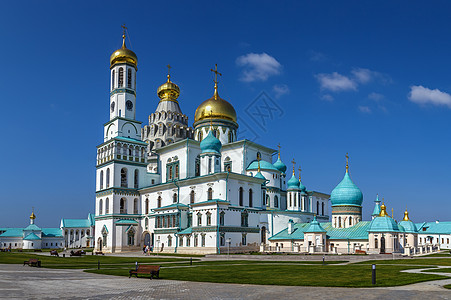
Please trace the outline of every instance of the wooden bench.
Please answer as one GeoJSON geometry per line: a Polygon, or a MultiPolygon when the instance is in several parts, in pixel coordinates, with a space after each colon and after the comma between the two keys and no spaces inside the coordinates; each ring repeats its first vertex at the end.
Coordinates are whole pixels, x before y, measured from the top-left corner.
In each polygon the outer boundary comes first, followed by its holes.
{"type": "Polygon", "coordinates": [[[27,265],[33,267],[33,266],[36,267],[40,267],[42,262],[37,259],[29,259],[28,261],[24,261],[24,262],[23,266],[27,265]]]}
{"type": "Polygon", "coordinates": [[[366,254],[366,251],[362,250],[360,250],[356,249],[355,252],[355,254],[366,254]]]}
{"type": "Polygon", "coordinates": [[[154,265],[138,265],[138,268],[135,270],[130,270],[129,273],[129,278],[133,275],[135,275],[137,277],[138,274],[148,274],[151,276],[150,279],[153,279],[154,275],[156,278],[160,278],[159,277],[160,266],[154,265]]]}
{"type": "Polygon", "coordinates": [[[52,250],[51,252],[50,250],[50,255],[54,255],[58,257],[59,257],[59,254],[57,250],[52,250]]]}

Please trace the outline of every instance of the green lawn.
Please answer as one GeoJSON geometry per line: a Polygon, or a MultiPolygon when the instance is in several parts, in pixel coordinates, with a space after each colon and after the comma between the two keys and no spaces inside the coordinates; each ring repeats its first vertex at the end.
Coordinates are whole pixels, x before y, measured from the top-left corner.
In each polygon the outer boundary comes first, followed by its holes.
{"type": "Polygon", "coordinates": [[[451,284],[447,285],[445,285],[444,288],[451,289],[451,284]]]}
{"type": "Polygon", "coordinates": [[[381,260],[365,261],[357,263],[358,264],[376,264],[378,265],[385,264],[410,265],[424,266],[433,265],[451,266],[451,257],[447,258],[443,257],[443,258],[438,257],[436,258],[419,258],[401,259],[389,260],[391,259],[385,260],[381,260]]]}
{"type": "MultiPolygon", "coordinates": [[[[160,274],[162,279],[180,280],[206,282],[249,284],[301,286],[357,287],[372,287],[371,280],[371,268],[364,265],[347,265],[333,266],[311,265],[302,265],[280,264],[276,266],[267,264],[227,265],[199,265],[191,267],[162,267],[160,274]]],[[[402,270],[410,269],[416,267],[404,266],[392,266],[386,265],[378,267],[377,276],[377,283],[376,287],[393,286],[402,285],[432,280],[445,279],[449,277],[427,274],[413,274],[399,272],[402,270]]],[[[111,275],[128,276],[128,270],[124,269],[104,269],[102,270],[86,270],[86,272],[111,275]]]]}

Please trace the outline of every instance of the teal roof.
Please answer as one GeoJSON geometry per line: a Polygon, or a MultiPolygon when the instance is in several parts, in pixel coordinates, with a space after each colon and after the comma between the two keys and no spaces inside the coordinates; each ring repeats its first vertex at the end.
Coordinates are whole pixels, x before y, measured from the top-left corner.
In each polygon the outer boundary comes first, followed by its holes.
{"type": "MultiPolygon", "coordinates": [[[[398,223],[398,227],[401,226],[402,226],[403,231],[409,233],[416,233],[418,231],[417,228],[413,222],[409,220],[410,221],[401,221],[398,223]]],[[[401,231],[401,228],[400,229],[401,231]]]]}
{"type": "Polygon", "coordinates": [[[423,222],[425,223],[415,224],[418,229],[418,233],[425,234],[451,234],[451,222],[423,222]]]}
{"type": "Polygon", "coordinates": [[[306,192],[306,186],[302,184],[302,181],[299,181],[299,187],[302,192],[306,192]]]}
{"type": "Polygon", "coordinates": [[[375,206],[373,211],[372,216],[378,216],[380,213],[381,212],[380,203],[378,196],[378,194],[375,201],[375,206]]]}
{"type": "Polygon", "coordinates": [[[60,228],[42,228],[42,235],[45,237],[61,237],[63,236],[62,231],[60,228]]]}
{"type": "Polygon", "coordinates": [[[332,192],[330,197],[332,206],[348,205],[355,206],[361,206],[363,201],[363,195],[361,191],[352,181],[350,177],[348,172],[346,171],[345,175],[341,182],[336,186],[332,192]]]}
{"type": "MultiPolygon", "coordinates": [[[[332,222],[320,223],[321,227],[326,231],[326,234],[329,239],[340,240],[361,240],[368,239],[368,230],[370,223],[369,221],[362,221],[349,228],[333,228],[332,222]]],[[[312,223],[297,223],[293,225],[293,231],[291,235],[288,234],[288,230],[287,228],[274,235],[273,237],[269,238],[269,240],[304,240],[304,234],[310,225],[312,223]]]]}
{"type": "Polygon", "coordinates": [[[311,233],[314,232],[326,232],[326,230],[322,227],[318,221],[317,220],[315,215],[314,218],[310,224],[304,231],[305,232],[311,233]]]}
{"type": "Polygon", "coordinates": [[[115,224],[120,225],[136,225],[139,223],[135,220],[126,219],[123,219],[116,221],[115,224]]]}
{"type": "Polygon", "coordinates": [[[179,232],[178,231],[178,235],[183,234],[191,234],[192,232],[192,227],[189,227],[185,229],[179,232]]]}
{"type": "Polygon", "coordinates": [[[0,235],[0,237],[23,237],[23,228],[7,228],[7,229],[4,233],[0,235]]]}
{"type": "Polygon", "coordinates": [[[218,199],[212,199],[210,200],[204,201],[191,204],[192,205],[204,204],[215,203],[229,203],[229,201],[218,199]]]}
{"type": "Polygon", "coordinates": [[[220,141],[212,134],[212,130],[210,130],[208,134],[200,143],[200,147],[202,151],[202,153],[217,153],[219,154],[222,147],[222,145],[220,141]]]}
{"type": "Polygon", "coordinates": [[[279,156],[278,159],[273,165],[273,166],[281,172],[284,173],[286,172],[287,167],[281,160],[279,156]]]}
{"type": "Polygon", "coordinates": [[[263,179],[267,180],[266,179],[262,174],[261,172],[257,172],[254,176],[256,178],[263,179]]]}
{"type": "Polygon", "coordinates": [[[128,142],[138,143],[146,145],[148,144],[140,140],[132,138],[117,136],[113,139],[122,140],[128,142]]]}
{"type": "Polygon", "coordinates": [[[31,233],[25,237],[24,236],[24,240],[41,240],[41,238],[39,238],[36,234],[32,233],[31,233]]]}
{"type": "Polygon", "coordinates": [[[176,203],[169,205],[158,208],[154,208],[154,210],[160,210],[176,208],[183,207],[181,208],[185,207],[183,208],[189,208],[189,206],[181,203],[178,204],[176,203]]]}
{"type": "Polygon", "coordinates": [[[395,222],[393,218],[386,216],[379,216],[377,217],[376,217],[371,221],[370,226],[368,230],[370,232],[396,232],[400,231],[398,226],[396,222],[395,222]]]}
{"type": "Polygon", "coordinates": [[[25,228],[24,231],[29,231],[27,230],[36,231],[40,231],[41,229],[41,228],[34,224],[31,224],[25,228]]]}
{"type": "MultiPolygon", "coordinates": [[[[279,171],[274,165],[269,162],[262,160],[260,160],[260,169],[262,170],[279,171]]],[[[246,169],[247,170],[258,170],[258,162],[259,161],[255,160],[251,162],[246,169]]]]}
{"type": "Polygon", "coordinates": [[[88,219],[62,219],[62,227],[67,228],[82,228],[91,227],[91,217],[90,219],[88,215],[88,219]]]}
{"type": "Polygon", "coordinates": [[[91,213],[88,214],[88,218],[90,222],[91,227],[92,226],[95,226],[95,215],[91,213]]]}
{"type": "Polygon", "coordinates": [[[294,173],[293,174],[289,181],[288,179],[287,185],[287,189],[299,189],[299,181],[296,177],[294,173]]]}

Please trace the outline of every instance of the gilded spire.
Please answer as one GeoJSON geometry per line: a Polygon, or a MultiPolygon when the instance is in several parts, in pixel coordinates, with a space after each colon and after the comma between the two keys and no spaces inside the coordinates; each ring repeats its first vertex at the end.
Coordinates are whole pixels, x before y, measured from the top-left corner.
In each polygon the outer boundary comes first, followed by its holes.
{"type": "Polygon", "coordinates": [[[258,165],[258,172],[261,172],[260,161],[261,158],[259,156],[257,157],[258,165]]]}
{"type": "Polygon", "coordinates": [[[167,67],[168,69],[167,81],[169,84],[170,80],[170,71],[171,67],[168,63],[167,67]]]}
{"type": "Polygon", "coordinates": [[[407,207],[404,213],[404,216],[403,221],[410,221],[409,216],[407,209],[407,207]]]}
{"type": "Polygon", "coordinates": [[[298,169],[299,173],[299,182],[301,182],[301,172],[302,170],[300,165],[298,169]]]}
{"type": "Polygon", "coordinates": [[[34,213],[34,207],[32,207],[32,214],[30,215],[30,219],[34,220],[35,218],[36,220],[36,215],[34,213]]]}
{"type": "Polygon", "coordinates": [[[218,92],[218,84],[217,75],[222,76],[222,74],[218,72],[217,68],[217,64],[215,64],[215,70],[211,69],[212,72],[215,73],[215,77],[214,82],[215,83],[214,88],[214,97],[216,101],[219,97],[218,92]]]}
{"type": "Polygon", "coordinates": [[[278,149],[278,159],[282,158],[280,156],[280,147],[281,149],[280,143],[277,145],[278,149]]]}
{"type": "Polygon", "coordinates": [[[123,36],[122,34],[123,41],[122,48],[126,48],[125,44],[126,34],[127,26],[126,28],[125,24],[121,25],[121,26],[123,30],[123,36]]]}
{"type": "Polygon", "coordinates": [[[350,171],[349,170],[349,156],[347,152],[346,154],[346,172],[350,171]]]}
{"type": "Polygon", "coordinates": [[[294,177],[295,175],[295,163],[296,165],[294,158],[293,159],[291,162],[293,165],[293,172],[292,173],[294,177]]]}
{"type": "Polygon", "coordinates": [[[391,218],[393,218],[393,213],[394,209],[392,207],[391,212],[392,210],[392,214],[391,218]]]}

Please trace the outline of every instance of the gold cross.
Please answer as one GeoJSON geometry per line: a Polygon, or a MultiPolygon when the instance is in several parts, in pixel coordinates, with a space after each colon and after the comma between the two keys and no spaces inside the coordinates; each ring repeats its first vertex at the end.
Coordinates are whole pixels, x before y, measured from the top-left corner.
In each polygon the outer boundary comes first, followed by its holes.
{"type": "Polygon", "coordinates": [[[222,76],[222,74],[218,72],[217,68],[217,64],[215,64],[215,69],[213,70],[212,68],[211,71],[215,73],[215,79],[214,81],[216,85],[218,83],[217,78],[218,75],[222,76]]]}
{"type": "Polygon", "coordinates": [[[168,63],[167,67],[168,69],[168,76],[167,74],[168,81],[169,83],[170,79],[170,71],[171,67],[168,63]]]}
{"type": "Polygon", "coordinates": [[[300,165],[298,169],[299,173],[299,182],[301,179],[301,172],[302,170],[300,165]]]}
{"type": "Polygon", "coordinates": [[[280,150],[281,148],[280,143],[277,145],[278,149],[278,157],[280,160],[280,150]]]}
{"type": "Polygon", "coordinates": [[[349,156],[347,152],[346,154],[346,171],[348,171],[349,167],[349,156]]]}
{"type": "Polygon", "coordinates": [[[121,25],[121,27],[123,30],[123,35],[125,36],[127,28],[125,24],[121,25]]]}
{"type": "Polygon", "coordinates": [[[293,160],[291,162],[293,165],[293,176],[295,173],[295,161],[293,157],[293,160]]]}

